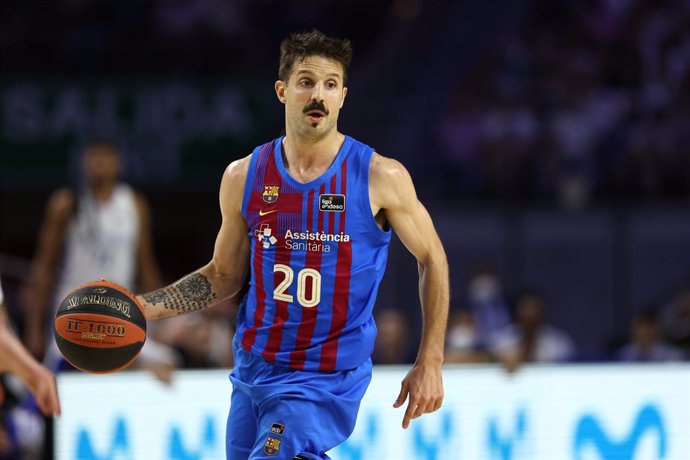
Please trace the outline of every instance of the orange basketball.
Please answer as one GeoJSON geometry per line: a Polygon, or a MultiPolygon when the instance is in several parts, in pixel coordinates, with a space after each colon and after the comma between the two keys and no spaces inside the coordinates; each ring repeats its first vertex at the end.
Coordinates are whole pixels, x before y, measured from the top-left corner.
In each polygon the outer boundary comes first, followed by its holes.
{"type": "Polygon", "coordinates": [[[146,339],[146,322],[141,305],[130,291],[112,282],[101,280],[80,285],[68,294],[61,303],[57,311],[54,326],[55,340],[60,351],[67,361],[80,370],[91,373],[108,373],[117,371],[127,367],[134,361],[140,352],[146,339]]]}

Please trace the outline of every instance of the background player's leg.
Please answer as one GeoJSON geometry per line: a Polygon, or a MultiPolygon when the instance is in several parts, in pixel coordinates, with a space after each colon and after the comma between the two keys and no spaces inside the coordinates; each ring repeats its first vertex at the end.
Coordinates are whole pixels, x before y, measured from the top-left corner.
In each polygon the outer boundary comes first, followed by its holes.
{"type": "Polygon", "coordinates": [[[231,398],[231,405],[227,421],[226,438],[226,456],[227,460],[247,460],[257,437],[256,430],[257,425],[256,418],[256,413],[251,399],[239,389],[234,389],[231,398]]]}

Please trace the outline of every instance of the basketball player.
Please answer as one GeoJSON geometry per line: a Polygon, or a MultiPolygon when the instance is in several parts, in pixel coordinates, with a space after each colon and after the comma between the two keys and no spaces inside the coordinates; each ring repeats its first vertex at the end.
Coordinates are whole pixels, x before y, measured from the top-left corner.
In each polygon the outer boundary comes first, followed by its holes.
{"type": "Polygon", "coordinates": [[[439,409],[443,398],[441,371],[448,304],[448,275],[445,254],[428,213],[418,200],[409,174],[400,163],[375,153],[372,148],[337,131],[337,119],[346,97],[347,70],[352,54],[350,42],[313,32],[289,36],[282,44],[278,81],[274,84],[277,97],[285,106],[285,136],[256,148],[252,154],[227,166],[220,187],[221,226],[210,263],[165,288],[139,296],[149,320],[204,309],[241,291],[249,270],[249,288],[241,303],[234,342],[236,365],[230,376],[233,386],[226,442],[227,459],[327,459],[325,452],[346,440],[353,430],[360,401],[370,381],[372,369],[371,358],[376,332],[372,311],[377,290],[384,271],[392,228],[419,262],[420,294],[424,318],[422,339],[415,364],[405,378],[394,406],[399,407],[409,398],[402,424],[406,429],[412,419],[439,409]]]}
{"type": "MultiPolygon", "coordinates": [[[[54,375],[46,368],[37,362],[24,347],[14,334],[9,325],[4,303],[4,295],[0,284],[0,372],[10,372],[17,376],[33,394],[36,404],[45,416],[60,415],[60,405],[54,375]]],[[[0,403],[4,399],[4,395],[0,392],[0,403]]]]}
{"type": "MultiPolygon", "coordinates": [[[[54,311],[48,311],[48,304],[56,308],[62,298],[77,285],[93,280],[95,276],[113,281],[130,289],[134,288],[137,275],[142,289],[149,290],[162,286],[160,274],[153,252],[148,205],[143,197],[128,185],[120,182],[120,154],[112,144],[98,141],[86,145],[82,159],[83,183],[75,188],[61,188],[50,196],[46,208],[33,267],[31,286],[26,304],[26,343],[34,356],[41,357],[45,351],[46,337],[53,335],[47,330],[48,320],[54,317],[54,311]]],[[[54,370],[64,363],[53,340],[50,340],[45,363],[54,370]]],[[[169,380],[169,375],[158,375],[164,380],[169,380]]],[[[160,374],[164,368],[160,367],[155,370],[160,374]]]]}

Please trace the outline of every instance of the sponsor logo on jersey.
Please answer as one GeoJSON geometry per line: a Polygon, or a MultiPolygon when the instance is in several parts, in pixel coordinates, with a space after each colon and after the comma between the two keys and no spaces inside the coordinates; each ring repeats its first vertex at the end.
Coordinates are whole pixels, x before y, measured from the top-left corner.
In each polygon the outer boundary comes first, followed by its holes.
{"type": "MultiPolygon", "coordinates": [[[[284,241],[284,245],[286,249],[298,251],[325,252],[329,252],[337,246],[328,243],[347,243],[351,241],[350,235],[342,232],[338,233],[314,232],[299,232],[288,229],[283,237],[284,241]]],[[[273,234],[272,228],[267,224],[261,224],[261,226],[253,232],[258,242],[265,250],[277,244],[278,240],[273,234]]]]}
{"type": "Polygon", "coordinates": [[[270,204],[276,202],[279,197],[279,185],[264,185],[264,190],[262,196],[263,201],[270,204]]]}
{"type": "Polygon", "coordinates": [[[299,251],[322,252],[327,253],[336,248],[336,246],[328,243],[349,243],[351,239],[349,234],[341,232],[336,234],[323,232],[302,232],[292,231],[288,229],[285,235],[285,246],[287,249],[299,251]]]}
{"type": "Polygon", "coordinates": [[[275,438],[269,436],[266,441],[264,445],[264,451],[267,455],[271,456],[275,456],[278,452],[280,448],[281,441],[275,438]]]}
{"type": "Polygon", "coordinates": [[[320,211],[329,212],[343,212],[345,209],[345,195],[341,194],[321,194],[319,197],[319,207],[320,211]]]}
{"type": "Polygon", "coordinates": [[[282,435],[283,434],[285,430],[285,426],[281,424],[277,423],[273,423],[270,429],[271,433],[273,433],[278,435],[282,435]]]}
{"type": "Polygon", "coordinates": [[[265,211],[262,208],[259,212],[259,216],[262,217],[264,216],[278,211],[278,209],[269,210],[265,211]]]}
{"type": "Polygon", "coordinates": [[[272,230],[268,224],[262,224],[259,229],[255,230],[254,234],[258,241],[266,249],[275,244],[276,244],[277,240],[272,234],[272,230]]]}
{"type": "Polygon", "coordinates": [[[294,232],[288,229],[285,235],[285,239],[299,240],[310,241],[323,241],[346,242],[350,242],[350,235],[342,232],[336,234],[321,232],[294,232]]]}

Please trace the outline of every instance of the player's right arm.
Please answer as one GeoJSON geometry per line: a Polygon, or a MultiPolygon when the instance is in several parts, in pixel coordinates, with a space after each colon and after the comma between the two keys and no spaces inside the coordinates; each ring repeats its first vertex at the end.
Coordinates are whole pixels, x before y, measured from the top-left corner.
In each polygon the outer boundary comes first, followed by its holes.
{"type": "Polygon", "coordinates": [[[185,276],[172,284],[152,292],[137,296],[144,308],[144,314],[147,319],[158,319],[205,309],[222,301],[238,293],[243,286],[249,257],[250,241],[247,236],[248,228],[241,212],[242,202],[250,156],[232,163],[226,168],[221,182],[219,199],[222,217],[222,224],[216,239],[213,256],[210,262],[198,270],[185,276]]]}

